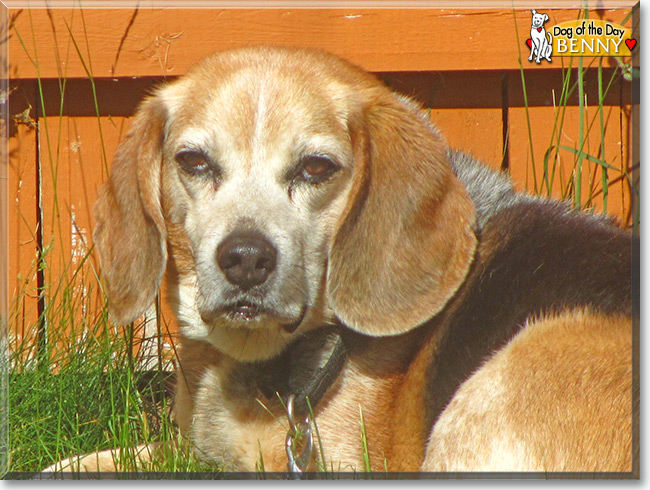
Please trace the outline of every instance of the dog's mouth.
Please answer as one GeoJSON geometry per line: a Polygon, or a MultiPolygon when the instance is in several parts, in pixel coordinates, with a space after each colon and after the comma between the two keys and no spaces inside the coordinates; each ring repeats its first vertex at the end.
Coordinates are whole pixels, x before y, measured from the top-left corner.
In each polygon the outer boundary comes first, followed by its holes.
{"type": "Polygon", "coordinates": [[[211,311],[201,312],[201,318],[207,324],[213,324],[219,318],[225,318],[234,326],[248,326],[252,327],[254,323],[262,323],[264,319],[269,318],[279,321],[281,328],[287,333],[293,333],[302,323],[306,315],[307,308],[304,305],[296,319],[284,319],[278,316],[277,312],[271,310],[256,302],[241,300],[211,311]]]}
{"type": "Polygon", "coordinates": [[[268,313],[261,305],[250,302],[240,301],[232,305],[226,306],[223,310],[226,317],[235,322],[251,322],[260,316],[268,313]]]}

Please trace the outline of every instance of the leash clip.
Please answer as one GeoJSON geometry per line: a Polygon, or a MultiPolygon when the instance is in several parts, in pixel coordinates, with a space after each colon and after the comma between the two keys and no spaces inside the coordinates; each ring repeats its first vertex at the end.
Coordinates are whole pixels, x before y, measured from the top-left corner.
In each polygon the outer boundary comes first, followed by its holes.
{"type": "Polygon", "coordinates": [[[294,409],[295,393],[288,396],[286,407],[288,420],[290,427],[286,437],[285,444],[288,460],[288,470],[292,477],[296,479],[300,478],[299,475],[305,471],[309,463],[313,449],[313,438],[310,417],[305,417],[304,421],[300,421],[296,422],[294,416],[294,409]]]}

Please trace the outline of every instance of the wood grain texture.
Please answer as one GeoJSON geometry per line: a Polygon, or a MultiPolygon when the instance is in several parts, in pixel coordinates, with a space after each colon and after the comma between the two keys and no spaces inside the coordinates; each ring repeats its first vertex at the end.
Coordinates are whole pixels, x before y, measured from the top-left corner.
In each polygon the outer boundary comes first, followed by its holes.
{"type": "MultiPolygon", "coordinates": [[[[87,77],[89,72],[95,77],[170,76],[182,74],[196,61],[216,51],[258,44],[293,45],[325,49],[341,56],[370,71],[475,70],[499,70],[518,69],[520,56],[527,66],[528,49],[525,43],[531,15],[529,9],[355,9],[155,9],[143,7],[139,9],[33,9],[10,12],[14,19],[9,39],[10,76],[14,78],[87,77]]],[[[578,9],[549,10],[549,25],[579,18],[578,9]]],[[[591,11],[591,17],[600,17],[619,24],[628,13],[627,9],[591,11]]],[[[554,65],[546,63],[529,68],[541,70],[554,69],[554,65]]]]}
{"type": "Polygon", "coordinates": [[[109,163],[103,158],[104,150],[113,151],[122,135],[125,120],[87,117],[49,116],[39,120],[40,159],[40,189],[42,200],[43,274],[43,290],[45,302],[48,335],[59,342],[69,335],[79,335],[84,328],[91,330],[101,311],[104,302],[103,293],[98,283],[99,265],[96,254],[92,252],[92,231],[95,225],[92,209],[99,186],[106,177],[109,163]]]}
{"type": "Polygon", "coordinates": [[[631,161],[621,142],[625,140],[629,120],[624,111],[617,107],[606,107],[603,114],[606,123],[604,146],[605,154],[601,155],[599,120],[592,124],[596,109],[587,110],[584,126],[586,138],[584,147],[579,145],[579,108],[569,106],[564,114],[564,121],[561,131],[554,131],[553,123],[560,110],[552,107],[533,107],[527,111],[523,108],[509,108],[510,129],[510,174],[517,188],[523,191],[560,198],[564,198],[615,216],[624,224],[630,224],[631,190],[625,174],[631,172],[631,161]],[[606,209],[603,200],[602,166],[587,157],[581,159],[576,155],[581,149],[585,155],[605,160],[614,169],[606,169],[609,181],[606,209]],[[571,180],[577,175],[579,166],[582,174],[580,198],[576,196],[576,189],[571,180]],[[528,142],[528,124],[533,143],[528,142]]]}
{"type": "Polygon", "coordinates": [[[12,340],[31,339],[35,337],[35,326],[38,315],[38,307],[37,302],[38,292],[36,275],[38,253],[37,230],[38,226],[37,207],[37,168],[34,163],[36,159],[36,130],[28,124],[29,119],[25,119],[25,124],[18,125],[13,136],[9,141],[8,184],[9,189],[8,204],[8,288],[9,298],[8,313],[12,340]]]}
{"type": "Polygon", "coordinates": [[[501,109],[478,108],[480,109],[431,109],[431,121],[440,131],[450,147],[469,153],[495,169],[500,169],[504,150],[502,138],[502,114],[501,109]]]}

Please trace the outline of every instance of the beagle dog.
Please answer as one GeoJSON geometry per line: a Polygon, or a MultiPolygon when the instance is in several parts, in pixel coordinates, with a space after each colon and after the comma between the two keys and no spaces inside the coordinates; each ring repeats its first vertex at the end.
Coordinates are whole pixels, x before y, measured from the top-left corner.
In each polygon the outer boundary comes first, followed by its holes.
{"type": "MultiPolygon", "coordinates": [[[[198,457],[227,472],[373,471],[380,472],[632,472],[638,449],[634,435],[633,328],[639,317],[638,288],[633,287],[633,261],[639,241],[607,218],[571,210],[568,205],[515,192],[507,177],[448,147],[414,102],[389,90],[372,75],[326,52],[287,48],[255,47],[219,53],[201,62],[182,77],[163,86],[143,102],[115,156],[109,180],[101,188],[95,210],[97,225],[94,235],[113,319],[122,325],[138,318],[153,301],[166,274],[169,298],[181,331],[175,405],[175,421],[198,457]]],[[[120,470],[111,452],[83,457],[81,470],[120,470]]],[[[159,457],[158,449],[146,447],[142,459],[159,457]]]]}

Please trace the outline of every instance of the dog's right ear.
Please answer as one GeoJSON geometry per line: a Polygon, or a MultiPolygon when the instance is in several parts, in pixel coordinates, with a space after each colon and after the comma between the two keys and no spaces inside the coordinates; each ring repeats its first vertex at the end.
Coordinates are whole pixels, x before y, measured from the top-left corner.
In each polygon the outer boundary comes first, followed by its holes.
{"type": "Polygon", "coordinates": [[[532,9],[532,15],[536,15],[537,13],[535,9],[532,9]]]}
{"type": "Polygon", "coordinates": [[[97,224],[93,236],[99,253],[104,285],[107,292],[111,314],[117,323],[124,324],[133,321],[146,311],[154,299],[160,287],[167,259],[166,240],[166,229],[161,209],[160,190],[163,136],[167,111],[160,99],[150,98],[143,103],[136,114],[130,130],[118,148],[113,163],[109,180],[101,187],[94,211],[97,224]]]}

